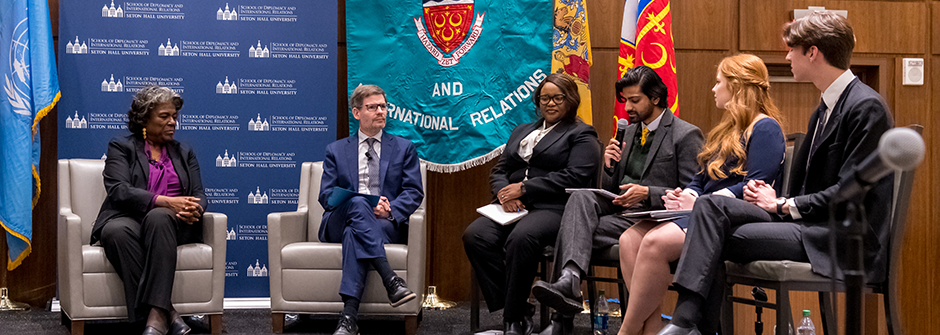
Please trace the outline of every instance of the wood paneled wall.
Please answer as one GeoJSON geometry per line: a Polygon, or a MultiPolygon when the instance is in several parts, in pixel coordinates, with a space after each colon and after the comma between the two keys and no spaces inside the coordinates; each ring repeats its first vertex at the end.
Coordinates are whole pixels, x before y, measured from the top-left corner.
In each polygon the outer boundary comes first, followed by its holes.
{"type": "MultiPolygon", "coordinates": [[[[940,274],[934,268],[940,261],[940,227],[933,225],[938,197],[932,187],[940,178],[934,170],[940,167],[940,137],[934,135],[934,126],[940,124],[940,105],[931,97],[940,96],[940,86],[933,83],[940,72],[940,0],[883,1],[767,0],[760,1],[734,0],[690,1],[672,0],[672,8],[681,112],[680,117],[708,131],[719,121],[722,112],[715,107],[712,93],[717,63],[725,56],[740,52],[756,53],[769,63],[786,65],[785,48],[780,39],[780,28],[791,16],[792,9],[814,6],[848,10],[858,40],[853,65],[862,64],[875,71],[876,88],[886,99],[893,112],[897,126],[916,123],[926,126],[924,137],[928,147],[927,156],[916,176],[901,267],[900,282],[901,320],[907,334],[928,334],[940,328],[940,309],[935,302],[940,300],[940,274]],[[900,78],[902,57],[920,57],[925,59],[928,76],[924,86],[902,86],[900,78]]],[[[469,297],[469,264],[462,247],[462,231],[477,215],[473,209],[489,201],[488,175],[493,162],[455,174],[429,173],[427,190],[429,214],[428,284],[438,286],[438,294],[444,299],[464,301],[469,297]]],[[[11,287],[13,298],[39,306],[54,295],[55,247],[55,202],[56,116],[54,111],[42,122],[43,160],[40,173],[43,181],[43,194],[35,211],[33,252],[22,267],[9,273],[0,268],[0,284],[11,287]]],[[[588,0],[594,60],[591,83],[595,126],[603,138],[612,134],[614,87],[623,2],[588,0]]],[[[809,83],[774,82],[772,94],[785,116],[785,132],[805,131],[809,114],[818,102],[819,92],[809,83]]],[[[347,135],[346,73],[345,12],[344,1],[339,1],[339,30],[337,132],[339,138],[347,135]]],[[[738,306],[735,310],[737,323],[735,332],[741,334],[753,332],[754,309],[738,306]]],[[[818,326],[818,310],[813,294],[796,293],[791,297],[795,316],[800,309],[813,309],[818,326]]],[[[54,34],[57,33],[58,0],[50,0],[54,34]]],[[[763,318],[768,334],[773,326],[774,312],[766,310],[763,318]]],[[[883,320],[869,323],[869,332],[884,332],[883,320]]],[[[868,304],[879,308],[868,316],[880,315],[882,307],[870,299],[868,304]]],[[[748,297],[749,288],[739,288],[735,294],[748,297]]],[[[670,309],[674,296],[666,298],[666,309],[670,309]]]]}

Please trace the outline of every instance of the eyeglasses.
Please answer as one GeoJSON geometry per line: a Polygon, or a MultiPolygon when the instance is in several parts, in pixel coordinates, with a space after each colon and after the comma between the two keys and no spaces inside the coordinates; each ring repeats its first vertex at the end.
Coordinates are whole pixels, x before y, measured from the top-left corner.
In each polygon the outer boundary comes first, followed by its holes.
{"type": "Polygon", "coordinates": [[[542,105],[546,105],[550,102],[548,101],[553,101],[556,105],[559,104],[563,103],[565,98],[565,94],[559,94],[557,95],[540,95],[539,97],[539,101],[542,105]]]}
{"type": "Polygon", "coordinates": [[[385,111],[388,109],[388,105],[385,103],[381,103],[379,104],[372,104],[364,105],[363,108],[364,109],[368,110],[370,112],[374,112],[378,109],[382,109],[380,110],[385,111]]]}

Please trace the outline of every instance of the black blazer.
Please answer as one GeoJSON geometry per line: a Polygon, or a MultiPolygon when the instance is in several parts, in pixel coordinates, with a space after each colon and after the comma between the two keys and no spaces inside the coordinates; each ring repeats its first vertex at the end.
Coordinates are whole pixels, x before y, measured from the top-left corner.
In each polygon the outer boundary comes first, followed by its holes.
{"type": "MultiPolygon", "coordinates": [[[[107,195],[102,205],[93,227],[90,244],[94,244],[99,240],[102,228],[112,219],[119,217],[130,217],[140,222],[146,214],[155,194],[148,191],[149,166],[148,157],[144,151],[144,141],[134,134],[124,137],[112,139],[109,144],[103,177],[107,195]]],[[[207,209],[207,202],[201,180],[200,171],[196,156],[189,146],[174,140],[166,144],[167,152],[179,177],[183,195],[197,197],[203,209],[207,209]]],[[[201,232],[201,220],[193,224],[193,232],[201,232]]],[[[197,239],[201,239],[201,234],[195,234],[197,239]]]]}
{"type": "MultiPolygon", "coordinates": [[[[665,191],[688,185],[700,168],[696,159],[704,144],[704,136],[699,128],[675,116],[670,110],[665,109],[659,126],[653,134],[651,147],[644,165],[640,184],[649,187],[649,197],[647,201],[643,201],[643,205],[651,209],[665,209],[664,204],[661,197],[665,195],[665,191]]],[[[602,187],[607,190],[616,194],[621,194],[620,183],[623,178],[627,157],[632,147],[633,139],[642,128],[638,123],[633,123],[626,129],[623,143],[621,161],[607,169],[605,165],[602,187]]]]}
{"type": "Polygon", "coordinates": [[[528,177],[525,186],[526,192],[520,199],[527,208],[538,209],[546,208],[563,210],[568,198],[565,188],[580,188],[593,187],[596,182],[595,178],[600,158],[600,145],[594,127],[579,121],[561,120],[554,129],[544,136],[535,147],[528,163],[522,159],[518,151],[521,140],[540,127],[543,119],[535,122],[519,125],[514,129],[498,162],[491,172],[490,181],[495,204],[495,197],[499,190],[510,184],[519,182],[528,177]]]}
{"type": "MultiPolygon", "coordinates": [[[[828,224],[829,204],[833,196],[839,193],[840,181],[852,173],[855,166],[876,150],[882,134],[893,127],[893,121],[879,94],[856,78],[846,88],[833,108],[824,130],[820,137],[818,149],[811,153],[812,137],[806,138],[794,160],[790,190],[806,189],[793,199],[802,217],[802,240],[814,272],[827,276],[832,276],[829,248],[829,229],[828,224]]],[[[864,200],[869,227],[864,240],[866,268],[869,282],[879,282],[884,281],[890,208],[892,202],[894,174],[890,174],[875,184],[864,200]]],[[[813,114],[809,122],[808,134],[815,134],[820,112],[813,114]]],[[[839,241],[837,247],[841,251],[844,243],[839,241]]],[[[836,277],[843,278],[839,270],[836,277]]]]}

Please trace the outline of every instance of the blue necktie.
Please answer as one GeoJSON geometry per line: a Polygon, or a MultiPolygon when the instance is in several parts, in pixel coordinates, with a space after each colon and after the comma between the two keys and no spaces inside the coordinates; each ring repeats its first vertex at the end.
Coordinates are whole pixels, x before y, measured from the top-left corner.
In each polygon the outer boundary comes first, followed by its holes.
{"type": "Polygon", "coordinates": [[[371,195],[379,195],[380,190],[379,173],[379,159],[378,155],[374,149],[374,145],[377,140],[373,138],[366,139],[368,147],[367,156],[368,180],[368,187],[371,195]]]}

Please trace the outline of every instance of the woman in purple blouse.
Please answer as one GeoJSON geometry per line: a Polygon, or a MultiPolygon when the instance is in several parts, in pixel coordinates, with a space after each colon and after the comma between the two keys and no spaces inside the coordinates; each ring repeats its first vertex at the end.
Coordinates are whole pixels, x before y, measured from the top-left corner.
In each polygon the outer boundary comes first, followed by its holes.
{"type": "Polygon", "coordinates": [[[124,284],[128,318],[132,322],[147,320],[143,335],[164,334],[186,334],[191,330],[170,303],[177,258],[177,245],[202,241],[201,215],[207,207],[197,159],[190,147],[173,139],[183,99],[169,88],[148,85],[137,93],[128,112],[128,127],[132,134],[110,140],[103,176],[107,195],[92,229],[91,244],[99,242],[124,284]]]}

